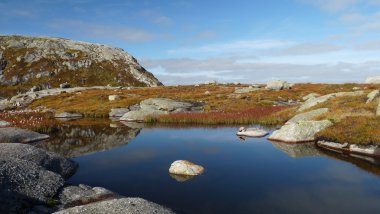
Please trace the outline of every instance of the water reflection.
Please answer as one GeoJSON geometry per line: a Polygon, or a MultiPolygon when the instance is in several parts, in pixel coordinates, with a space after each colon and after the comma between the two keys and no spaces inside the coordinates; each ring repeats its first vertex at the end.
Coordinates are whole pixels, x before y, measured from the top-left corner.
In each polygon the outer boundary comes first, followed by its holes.
{"type": "Polygon", "coordinates": [[[50,150],[76,159],[80,166],[79,170],[69,181],[75,184],[85,183],[91,186],[102,186],[126,196],[145,198],[171,208],[180,213],[364,213],[380,211],[380,167],[368,161],[330,152],[316,148],[313,143],[289,144],[268,141],[264,138],[247,138],[243,144],[235,134],[238,127],[153,127],[145,124],[109,122],[103,124],[63,125],[47,144],[40,145],[50,150]],[[206,168],[206,172],[197,178],[169,174],[168,170],[172,161],[182,159],[198,163],[206,168]]]}
{"type": "Polygon", "coordinates": [[[122,145],[127,144],[138,135],[141,129],[128,127],[122,124],[112,123],[108,126],[96,124],[94,125],[58,125],[54,132],[49,134],[51,137],[49,141],[37,143],[37,146],[52,152],[60,154],[66,157],[76,157],[112,149],[122,145]]]}

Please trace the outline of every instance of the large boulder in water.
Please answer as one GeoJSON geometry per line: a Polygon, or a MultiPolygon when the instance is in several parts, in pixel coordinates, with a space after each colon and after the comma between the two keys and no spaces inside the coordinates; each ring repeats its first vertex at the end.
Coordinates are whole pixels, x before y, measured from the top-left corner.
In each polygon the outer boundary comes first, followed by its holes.
{"type": "Polygon", "coordinates": [[[195,164],[189,161],[183,160],[178,160],[174,162],[173,162],[170,167],[169,169],[169,173],[179,175],[188,175],[193,176],[202,174],[204,172],[204,168],[202,166],[198,165],[195,164]]]}
{"type": "Polygon", "coordinates": [[[321,121],[302,121],[294,123],[290,123],[286,124],[283,126],[278,130],[274,131],[270,137],[268,139],[270,140],[288,142],[294,143],[314,141],[315,139],[315,135],[319,132],[333,125],[329,120],[323,120],[321,121]]]}
{"type": "Polygon", "coordinates": [[[0,142],[3,143],[26,143],[38,141],[46,139],[50,138],[49,137],[48,135],[42,134],[32,131],[24,129],[11,127],[6,127],[8,128],[0,128],[0,142]]]}

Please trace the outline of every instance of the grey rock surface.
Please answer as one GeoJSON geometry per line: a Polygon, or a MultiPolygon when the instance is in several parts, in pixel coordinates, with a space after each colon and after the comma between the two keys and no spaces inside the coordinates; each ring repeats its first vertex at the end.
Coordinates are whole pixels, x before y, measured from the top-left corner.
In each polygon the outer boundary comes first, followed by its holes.
{"type": "Polygon", "coordinates": [[[196,112],[203,111],[203,103],[198,103],[182,102],[170,99],[164,98],[151,98],[144,100],[140,103],[140,108],[137,110],[133,110],[123,115],[120,119],[122,121],[143,121],[148,116],[155,116],[167,114],[171,113],[186,112],[196,112]]]}
{"type": "Polygon", "coordinates": [[[286,124],[280,128],[280,129],[273,132],[268,139],[270,140],[277,141],[296,143],[301,142],[305,142],[314,141],[315,139],[315,135],[319,132],[333,125],[329,120],[324,120],[320,121],[302,121],[294,123],[290,123],[286,124]]]}
{"type": "Polygon", "coordinates": [[[32,131],[24,129],[11,127],[8,127],[4,128],[0,128],[0,143],[26,143],[38,141],[48,139],[49,137],[48,135],[42,134],[32,131]]]}
{"type": "Polygon", "coordinates": [[[366,103],[370,103],[371,102],[376,98],[379,96],[380,92],[380,90],[375,90],[371,91],[367,96],[367,100],[366,103]]]}
{"type": "Polygon", "coordinates": [[[287,123],[292,123],[302,121],[309,121],[315,118],[316,117],[328,112],[330,110],[327,108],[322,108],[318,109],[302,113],[298,114],[286,122],[287,123]]]}
{"type": "Polygon", "coordinates": [[[109,117],[121,117],[125,114],[130,111],[129,108],[115,108],[111,109],[111,110],[109,114],[109,117]]]}
{"type": "Polygon", "coordinates": [[[277,90],[290,89],[291,87],[291,86],[288,82],[281,80],[274,80],[269,82],[268,82],[266,86],[266,89],[273,90],[277,90]]]}
{"type": "Polygon", "coordinates": [[[354,92],[340,92],[329,94],[312,99],[307,100],[304,104],[302,104],[298,110],[299,111],[303,111],[308,109],[321,103],[323,103],[327,101],[332,98],[336,97],[351,96],[360,96],[364,94],[364,92],[362,91],[356,91],[354,92]]]}
{"type": "Polygon", "coordinates": [[[319,94],[317,93],[311,93],[301,98],[305,101],[306,101],[310,99],[313,99],[322,95],[319,94]]]}
{"type": "Polygon", "coordinates": [[[24,160],[42,167],[48,170],[56,173],[66,178],[67,178],[74,174],[78,166],[78,164],[68,159],[61,156],[30,145],[25,144],[13,143],[0,143],[0,158],[7,160],[10,159],[19,159],[24,160]]]}
{"type": "Polygon", "coordinates": [[[116,199],[108,200],[70,208],[56,212],[56,214],[75,214],[79,213],[84,214],[105,214],[103,213],[112,214],[119,214],[123,213],[132,214],[151,213],[170,214],[174,213],[171,210],[159,205],[140,198],[122,198],[116,199]]]}
{"type": "Polygon", "coordinates": [[[12,124],[9,122],[0,120],[0,129],[2,127],[9,126],[12,124]]]}
{"type": "Polygon", "coordinates": [[[72,113],[66,112],[63,112],[59,113],[55,113],[54,116],[56,118],[79,118],[83,117],[83,115],[79,113],[72,113]]]}
{"type": "Polygon", "coordinates": [[[34,203],[47,203],[47,201],[57,193],[58,189],[64,185],[64,179],[59,175],[33,163],[25,160],[17,159],[7,159],[7,160],[0,158],[0,213],[24,213],[26,208],[30,206],[34,203]]]}

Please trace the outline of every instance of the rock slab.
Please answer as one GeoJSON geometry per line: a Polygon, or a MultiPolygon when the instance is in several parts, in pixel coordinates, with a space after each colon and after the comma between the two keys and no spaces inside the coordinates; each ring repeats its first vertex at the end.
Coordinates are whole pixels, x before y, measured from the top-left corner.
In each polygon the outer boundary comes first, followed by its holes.
{"type": "Polygon", "coordinates": [[[4,128],[0,128],[0,143],[26,143],[38,141],[48,139],[49,137],[48,135],[42,134],[32,131],[24,129],[11,127],[8,127],[4,128]]]}

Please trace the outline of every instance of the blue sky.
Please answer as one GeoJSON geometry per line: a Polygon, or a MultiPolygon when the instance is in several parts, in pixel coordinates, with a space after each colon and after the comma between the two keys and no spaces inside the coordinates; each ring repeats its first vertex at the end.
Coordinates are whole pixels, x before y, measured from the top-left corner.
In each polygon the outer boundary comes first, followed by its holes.
{"type": "Polygon", "coordinates": [[[153,73],[163,82],[168,85],[197,83],[215,79],[220,82],[239,82],[250,83],[265,82],[272,79],[283,79],[293,82],[362,82],[368,76],[380,74],[380,0],[237,0],[233,1],[161,0],[102,1],[98,0],[31,0],[27,1],[11,0],[0,0],[0,34],[11,34],[60,37],[84,41],[106,44],[122,48],[136,57],[144,67],[153,73]]]}

